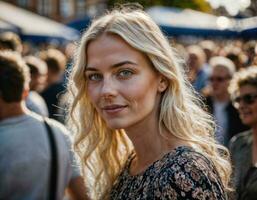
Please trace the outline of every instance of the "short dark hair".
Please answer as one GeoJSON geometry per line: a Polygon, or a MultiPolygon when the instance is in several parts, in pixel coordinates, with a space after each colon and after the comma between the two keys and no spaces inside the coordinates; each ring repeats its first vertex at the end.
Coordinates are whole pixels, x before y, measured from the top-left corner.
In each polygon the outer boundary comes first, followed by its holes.
{"type": "Polygon", "coordinates": [[[27,66],[20,55],[17,53],[9,51],[0,51],[0,98],[2,98],[6,103],[18,102],[22,100],[22,94],[26,83],[27,85],[28,83],[30,78],[29,77],[29,71],[27,66]]]}

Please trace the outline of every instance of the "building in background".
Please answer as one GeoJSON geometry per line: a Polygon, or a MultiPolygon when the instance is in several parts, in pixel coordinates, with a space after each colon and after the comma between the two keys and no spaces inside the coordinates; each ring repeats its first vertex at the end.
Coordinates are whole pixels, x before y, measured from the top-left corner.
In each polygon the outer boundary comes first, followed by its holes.
{"type": "Polygon", "coordinates": [[[93,16],[97,15],[107,8],[106,4],[107,0],[4,0],[4,1],[15,5],[31,11],[36,13],[64,23],[72,20],[78,18],[86,16],[86,15],[93,16]]]}

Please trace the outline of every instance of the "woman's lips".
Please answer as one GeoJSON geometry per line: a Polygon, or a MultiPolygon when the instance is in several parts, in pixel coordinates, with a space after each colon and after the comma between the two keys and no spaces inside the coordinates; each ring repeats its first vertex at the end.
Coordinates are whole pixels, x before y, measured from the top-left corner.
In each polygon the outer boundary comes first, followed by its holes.
{"type": "Polygon", "coordinates": [[[126,105],[107,105],[109,106],[104,106],[102,109],[103,111],[109,114],[114,114],[118,113],[123,110],[123,109],[127,107],[126,105]]]}

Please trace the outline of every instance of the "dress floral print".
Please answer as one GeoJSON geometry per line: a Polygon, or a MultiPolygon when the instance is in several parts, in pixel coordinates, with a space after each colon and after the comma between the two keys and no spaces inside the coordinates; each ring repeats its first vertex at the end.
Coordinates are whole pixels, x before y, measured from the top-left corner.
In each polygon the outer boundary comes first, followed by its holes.
{"type": "Polygon", "coordinates": [[[213,164],[204,156],[193,149],[185,146],[181,146],[168,153],[161,159],[155,162],[142,173],[134,176],[129,175],[129,167],[133,158],[132,155],[128,161],[123,171],[117,179],[111,191],[110,199],[117,200],[150,200],[154,199],[169,200],[223,200],[227,199],[220,178],[215,169],[213,164]]]}

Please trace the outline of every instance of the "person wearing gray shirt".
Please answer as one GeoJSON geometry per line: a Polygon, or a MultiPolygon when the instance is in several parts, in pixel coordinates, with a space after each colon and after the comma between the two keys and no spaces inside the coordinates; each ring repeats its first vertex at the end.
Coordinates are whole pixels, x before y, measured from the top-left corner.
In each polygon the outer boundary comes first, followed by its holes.
{"type": "MultiPolygon", "coordinates": [[[[0,199],[16,200],[35,200],[44,200],[49,199],[49,186],[50,182],[51,152],[47,130],[44,123],[44,119],[39,115],[28,110],[25,105],[25,99],[29,91],[28,85],[29,79],[27,67],[20,56],[12,52],[0,51],[0,199]]],[[[71,199],[87,199],[86,191],[84,181],[82,177],[79,165],[71,146],[71,139],[68,130],[61,124],[51,119],[46,118],[45,120],[52,130],[55,140],[57,152],[57,170],[58,174],[57,178],[56,199],[63,199],[66,188],[70,191],[71,199]]]]}

